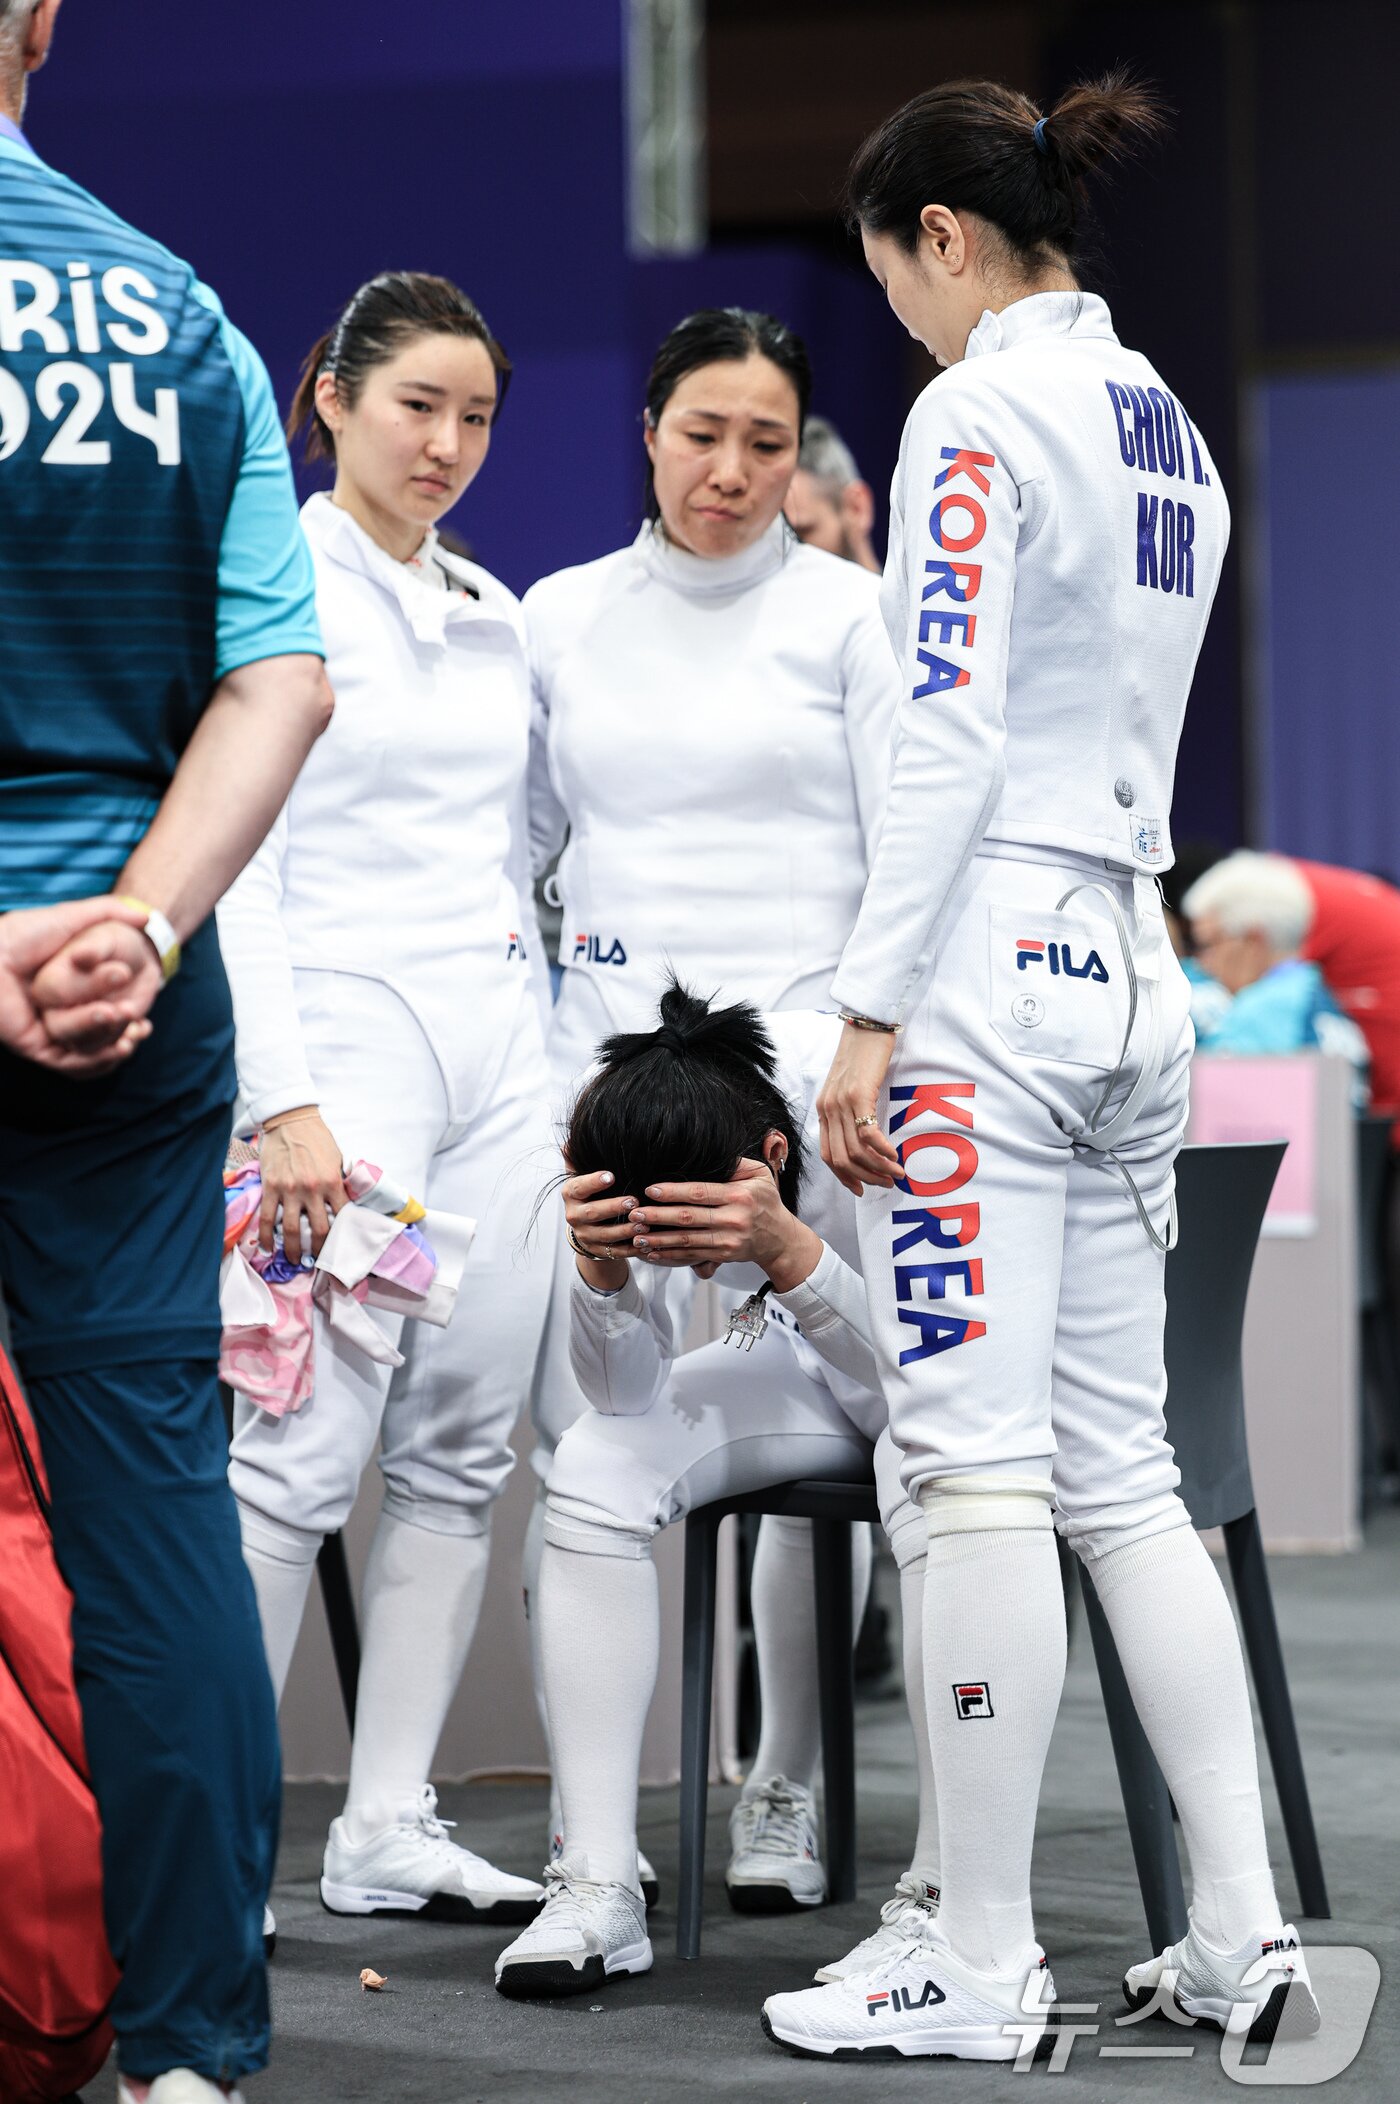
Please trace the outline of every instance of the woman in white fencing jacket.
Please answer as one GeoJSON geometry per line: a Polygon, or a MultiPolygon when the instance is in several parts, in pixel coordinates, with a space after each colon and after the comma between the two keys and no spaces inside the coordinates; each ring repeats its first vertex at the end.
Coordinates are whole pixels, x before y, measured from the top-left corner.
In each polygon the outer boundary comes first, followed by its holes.
{"type": "Polygon", "coordinates": [[[303,507],[337,708],[334,736],[303,771],[271,836],[221,906],[218,925],[234,996],[240,1093],[260,1140],[266,1245],[279,1210],[287,1257],[318,1251],[342,1193],[342,1165],[363,1157],[428,1206],[477,1222],[455,1309],[446,1329],[377,1316],[405,1360],[395,1373],[346,1344],[316,1311],[314,1392],[299,1410],[277,1417],[239,1398],[230,1469],[276,1688],[282,1691],[321,1540],[348,1518],[365,1463],[378,1448],[385,1493],[365,1582],[363,1658],[347,1805],[328,1836],[321,1895],[332,1911],[517,1919],[532,1912],[541,1889],[452,1844],[435,1814],[429,1767],[474,1634],[486,1579],[490,1509],[512,1466],[509,1434],[526,1394],[548,1290],[548,1269],[522,1254],[533,1196],[552,1164],[541,1017],[524,954],[522,904],[509,874],[523,808],[530,702],[523,624],[516,599],[489,573],[444,551],[434,528],[482,466],[510,367],[478,311],[454,285],[419,273],[386,273],[362,287],[308,360],[292,419],[336,465],[335,488],[303,507]]]}
{"type": "MultiPolygon", "coordinates": [[[[556,1107],[563,1111],[602,1036],[646,1024],[672,968],[703,994],[741,996],[765,1009],[810,1008],[822,999],[854,919],[879,824],[898,674],[879,620],[877,580],[850,564],[798,542],[782,515],[808,405],[811,371],[800,339],[772,316],[726,308],[690,315],[660,345],[647,386],[648,518],[631,546],[542,580],[525,597],[538,711],[531,781],[533,846],[541,863],[569,835],[561,865],[563,985],[548,1044],[556,1107]]],[[[808,1523],[765,1522],[752,1581],[765,1714],[763,1736],[733,1828],[732,1894],[763,1890],[767,1905],[815,1905],[826,1891],[811,1812],[818,1731],[808,1523]],[[800,1795],[801,1818],[769,1818],[764,1786],[776,1777],[800,1795]]],[[[553,1304],[536,1389],[536,1467],[545,1476],[555,1441],[585,1406],[568,1358],[569,1254],[560,1225],[553,1304]]],[[[533,1598],[542,1510],[527,1546],[526,1595],[533,1598]]],[[[869,1554],[856,1572],[863,1600],[869,1554]]],[[[550,1846],[560,1848],[556,1803],[550,1846]]]]}
{"type": "Polygon", "coordinates": [[[860,1239],[876,1346],[906,1487],[929,1520],[924,1679],[940,1809],[942,1905],[932,1937],[859,1986],[770,1999],[770,2033],[802,2051],[893,2044],[901,2052],[1013,2057],[1024,2004],[1052,1994],[1032,1922],[1028,1875],[1040,1777],[1063,1680],[1065,1631],[1051,1513],[1089,1569],[1182,1822],[1195,1884],[1189,1937],[1128,1976],[1129,1999],[1149,2000],[1167,1970],[1188,2013],[1271,2028],[1292,1991],[1301,2021],[1317,2020],[1295,1934],[1281,1923],[1265,1845],[1250,1714],[1236,1634],[1221,1585],[1181,1503],[1163,1421],[1164,1266],[1192,1043],[1186,985],[1166,937],[1155,875],[1171,863],[1170,813],[1177,738],[1229,531],[1226,499],[1202,434],[1148,359],[1119,343],[1106,305],[1080,288],[1072,262],[1084,177],[1095,161],[1160,123],[1146,94],[1116,78],[1069,92],[1047,115],[995,83],[954,83],[911,101],[864,144],[850,174],[850,211],[897,317],[949,368],[916,401],[900,454],[883,610],[904,674],[887,816],[860,914],[832,989],[847,1021],[821,1101],[824,1153],[861,1202],[860,1239]]]}

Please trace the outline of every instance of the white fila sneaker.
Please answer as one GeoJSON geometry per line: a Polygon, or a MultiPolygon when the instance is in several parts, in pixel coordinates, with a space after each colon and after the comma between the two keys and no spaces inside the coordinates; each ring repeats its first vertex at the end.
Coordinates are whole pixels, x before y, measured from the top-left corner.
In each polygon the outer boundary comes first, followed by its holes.
{"type": "Polygon", "coordinates": [[[277,1927],[275,1917],[270,1905],[265,1905],[263,1920],[263,1940],[265,1960],[270,1960],[275,1951],[277,1939],[277,1927]]]}
{"type": "MultiPolygon", "coordinates": [[[[643,1899],[648,1909],[659,1906],[660,1888],[656,1871],[644,1853],[639,1848],[637,1859],[639,1884],[643,1899]]],[[[556,1820],[552,1819],[547,1858],[547,1863],[555,1863],[563,1857],[565,1843],[562,1829],[556,1820]]]]}
{"type": "Polygon", "coordinates": [[[1317,2034],[1321,2019],[1296,1929],[1289,1925],[1276,1937],[1254,1939],[1232,1954],[1215,1951],[1190,1928],[1186,1938],[1157,1957],[1127,1970],[1122,1987],[1130,2008],[1140,2008],[1157,1996],[1170,1997],[1184,2013],[1231,2033],[1245,2028],[1250,2043],[1306,2038],[1317,2034]]]}
{"type": "Polygon", "coordinates": [[[745,1913],[784,1912],[822,1904],[828,1891],[825,1873],[819,1858],[815,1801],[812,1791],[776,1775],[739,1800],[730,1815],[731,1856],[725,1877],[732,1908],[745,1913]]]}
{"type": "Polygon", "coordinates": [[[532,1920],[544,1895],[540,1884],[505,1873],[448,1839],[449,1823],[436,1817],[436,1793],[427,1785],[401,1810],[400,1820],[357,1847],[348,1841],[342,1818],[333,1821],[326,1845],[320,1889],[324,1907],[334,1913],[352,1915],[408,1915],[455,1922],[484,1921],[507,1924],[532,1920]]]}
{"type": "Polygon", "coordinates": [[[762,2008],[762,2027],[770,2039],[799,2055],[839,2059],[943,2056],[985,2061],[1014,2060],[1034,2034],[1049,2034],[1054,2022],[1054,1987],[1043,1955],[1023,1986],[979,1973],[959,1962],[948,1949],[921,1936],[906,1943],[898,1955],[867,1972],[818,1987],[769,1997],[762,2008]]]}
{"type": "Polygon", "coordinates": [[[940,1891],[908,1871],[897,1882],[893,1897],[881,1907],[881,1926],[856,1945],[847,1955],[819,1969],[814,1976],[819,1984],[832,1983],[868,1971],[896,1958],[912,1940],[925,1936],[937,1915],[940,1891]]]}
{"type": "Polygon", "coordinates": [[[585,1855],[566,1852],[545,1871],[545,1903],[537,1917],[496,1960],[495,1983],[499,1993],[516,1998],[540,1998],[568,1995],[600,1987],[609,1977],[644,1973],[652,1968],[653,1954],[646,1928],[644,1901],[625,1885],[589,1880],[585,1855]]]}
{"type": "MultiPolygon", "coordinates": [[[[148,2091],[147,2104],[244,2104],[242,2091],[226,2091],[217,2084],[187,2069],[176,2069],[163,2074],[156,2079],[148,2091]]],[[[123,2078],[118,2076],[118,2104],[135,2104],[134,2093],[123,2078]]]]}

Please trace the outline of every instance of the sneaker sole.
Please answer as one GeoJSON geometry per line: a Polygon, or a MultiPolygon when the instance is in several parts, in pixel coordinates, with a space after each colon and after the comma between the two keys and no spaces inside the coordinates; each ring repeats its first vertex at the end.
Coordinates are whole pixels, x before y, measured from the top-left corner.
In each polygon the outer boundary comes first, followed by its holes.
{"type": "Polygon", "coordinates": [[[651,1969],[654,1958],[649,1939],[613,1954],[608,1960],[597,1954],[588,1956],[579,1967],[566,1958],[518,1962],[504,1966],[495,1981],[497,1992],[514,1999],[545,1999],[569,1996],[601,1987],[607,1979],[643,1974],[651,1969]]]}
{"type": "Polygon", "coordinates": [[[478,1901],[459,1895],[437,1893],[427,1896],[337,1884],[323,1877],[319,1884],[323,1908],[332,1914],[357,1917],[372,1916],[421,1919],[457,1923],[479,1923],[503,1926],[525,1925],[535,1919],[544,1900],[503,1897],[494,1901],[478,1901]]]}
{"type": "MultiPolygon", "coordinates": [[[[1247,2044],[1266,2045],[1279,2038],[1286,2042],[1316,2035],[1320,2028],[1320,2012],[1309,1985],[1296,1981],[1277,1985],[1259,2008],[1246,2033],[1247,2044]]],[[[1222,1998],[1189,1996],[1174,1991],[1173,2000],[1183,2013],[1224,2032],[1228,2029],[1233,2010],[1240,2006],[1222,1998]]],[[[1155,1989],[1132,1987],[1125,1976],[1122,1992],[1129,2007],[1136,2010],[1151,2002],[1155,1989]]]]}
{"type": "Polygon", "coordinates": [[[660,1890],[659,1881],[655,1878],[646,1878],[640,1881],[640,1890],[645,1905],[649,1910],[659,1906],[660,1896],[660,1890]]]}
{"type": "MultiPolygon", "coordinates": [[[[867,2045],[856,2043],[815,2044],[782,2035],[765,2010],[760,2013],[761,2027],[770,2041],[797,2056],[840,2061],[873,2060],[898,2060],[909,2057],[952,2057],[968,2061],[1006,2064],[1022,2051],[1022,2036],[990,2036],[981,2031],[908,2033],[898,2041],[887,2040],[867,2045]]],[[[1036,2044],[1033,2057],[1041,2057],[1053,2048],[1055,2028],[1051,2023],[1036,2044]]]]}
{"type": "Polygon", "coordinates": [[[784,1882],[726,1878],[726,1886],[732,1910],[743,1914],[768,1915],[793,1912],[823,1905],[826,1899],[826,1886],[809,1894],[799,1894],[784,1882]]]}
{"type": "Polygon", "coordinates": [[[277,1944],[277,1933],[274,1931],[263,1935],[263,1944],[265,1961],[270,1961],[275,1952],[277,1944]]]}

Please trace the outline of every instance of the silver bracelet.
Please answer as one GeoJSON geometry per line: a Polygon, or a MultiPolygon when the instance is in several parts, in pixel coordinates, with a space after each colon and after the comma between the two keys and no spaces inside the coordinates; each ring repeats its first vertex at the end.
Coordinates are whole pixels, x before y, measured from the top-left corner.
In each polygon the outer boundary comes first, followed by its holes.
{"type": "MultiPolygon", "coordinates": [[[[589,1262],[597,1264],[608,1263],[618,1260],[611,1252],[597,1254],[585,1248],[577,1241],[571,1228],[566,1221],[566,1239],[570,1247],[576,1255],[589,1262]]],[[[628,1261],[625,1256],[620,1260],[628,1261]]]]}
{"type": "Polygon", "coordinates": [[[898,1035],[902,1030],[902,1025],[877,1020],[842,1009],[839,1013],[842,1022],[863,1030],[898,1035]]]}

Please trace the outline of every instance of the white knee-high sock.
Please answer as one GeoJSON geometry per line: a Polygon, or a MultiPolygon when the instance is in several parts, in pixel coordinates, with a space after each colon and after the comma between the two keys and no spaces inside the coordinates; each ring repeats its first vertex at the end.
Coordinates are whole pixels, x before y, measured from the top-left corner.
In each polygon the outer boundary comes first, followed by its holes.
{"type": "Polygon", "coordinates": [[[546,1492],[541,1482],[527,1526],[522,1552],[522,1586],[533,1689],[550,1769],[550,1801],[549,1816],[551,1837],[562,1834],[562,1814],[545,1695],[538,1615],[540,1565],[545,1543],[544,1533],[546,1492]]]}
{"type": "Polygon", "coordinates": [[[1064,1680],[1066,1633],[1059,1569],[1047,1504],[1029,1524],[930,1534],[923,1617],[926,1708],[938,1795],[941,1880],[940,1930],[955,1953],[976,1969],[1010,1979],[1024,1977],[1036,1953],[1028,1879],[1042,1771],[1064,1680]]]}
{"type": "Polygon", "coordinates": [[[477,1625],[489,1562],[489,1533],[448,1534],[431,1531],[381,1511],[370,1551],[363,1590],[362,1654],[355,1730],[344,1820],[350,1844],[359,1844],[395,1821],[427,1781],[449,1705],[457,1689],[477,1625]]]}
{"type": "Polygon", "coordinates": [[[1239,1640],[1222,1582],[1193,1527],[1185,1525],[1084,1558],[1116,1643],[1135,1706],[1178,1810],[1192,1870],[1192,1920],[1199,1934],[1216,1949],[1232,1952],[1256,1935],[1269,1937],[1282,1926],[1265,1840],[1252,1718],[1239,1640]]]}
{"type": "Polygon", "coordinates": [[[568,1856],[584,1856],[589,1878],[621,1883],[638,1892],[636,1814],[642,1736],[656,1680],[659,1649],[658,1588],[649,1546],[634,1537],[618,1536],[623,1553],[586,1553],[546,1541],[540,1565],[537,1611],[543,1673],[568,1856]]]}
{"type": "Polygon", "coordinates": [[[244,1559],[254,1584],[269,1672],[278,1703],[284,1691],[323,1537],[319,1534],[271,1521],[240,1503],[238,1509],[244,1559]]]}
{"type": "MultiPolygon", "coordinates": [[[[778,1774],[809,1789],[814,1788],[821,1747],[811,1520],[765,1515],[760,1525],[750,1587],[762,1707],[760,1741],[745,1788],[745,1796],[778,1774]]],[[[868,1526],[852,1528],[852,1590],[853,1632],[859,1632],[870,1584],[873,1550],[868,1526]]]]}
{"type": "MultiPolygon", "coordinates": [[[[906,1699],[915,1745],[918,1785],[918,1826],[910,1863],[911,1873],[936,1889],[940,1885],[938,1807],[925,1697],[924,1670],[923,1600],[928,1556],[922,1540],[919,1554],[900,1563],[902,1651],[906,1699]]],[[[895,1552],[898,1559],[901,1544],[895,1543],[895,1552]]]]}

